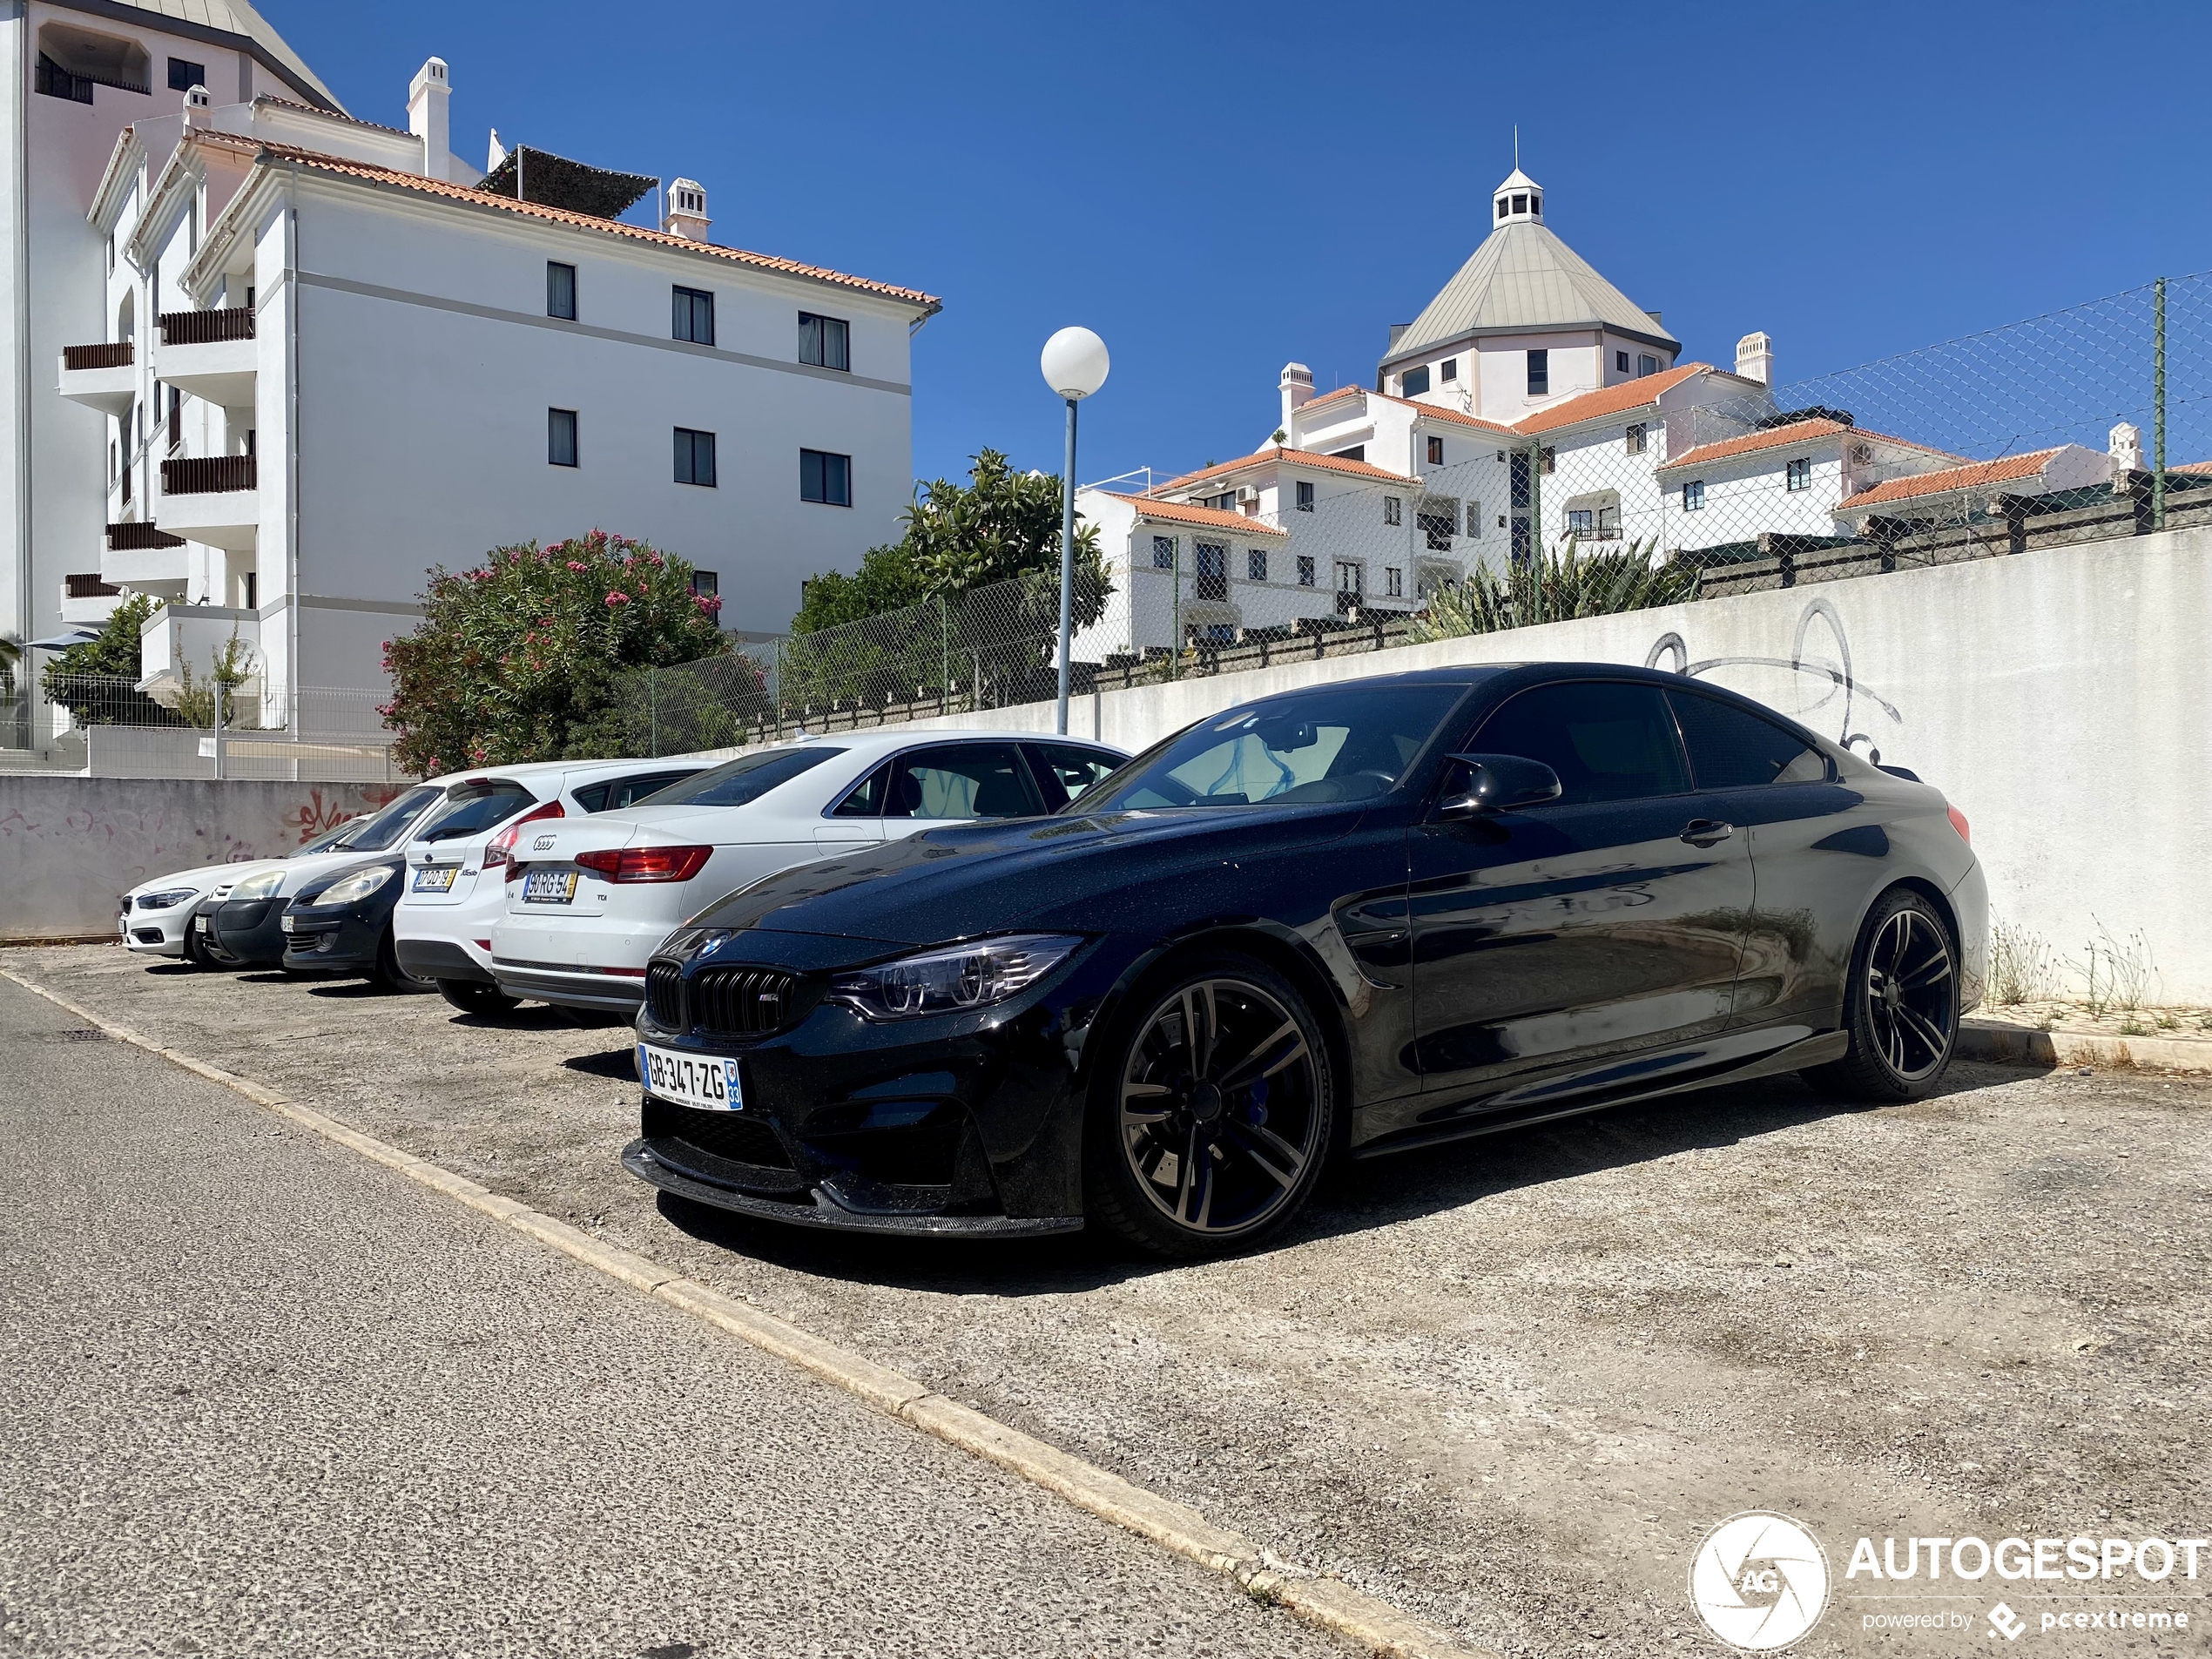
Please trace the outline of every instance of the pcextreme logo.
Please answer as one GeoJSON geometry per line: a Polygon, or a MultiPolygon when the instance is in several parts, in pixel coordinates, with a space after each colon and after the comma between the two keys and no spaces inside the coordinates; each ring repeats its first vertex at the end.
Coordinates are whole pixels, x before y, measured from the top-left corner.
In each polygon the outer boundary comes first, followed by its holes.
{"type": "Polygon", "coordinates": [[[1689,1585],[1690,1599],[1704,1625],[1720,1640],[1741,1650],[1763,1653],[1796,1642],[1817,1624],[1828,1603],[1830,1576],[1825,1554],[1811,1533],[1790,1517],[1769,1512],[1748,1511],[1724,1519],[1705,1536],[1692,1557],[1689,1585]]]}

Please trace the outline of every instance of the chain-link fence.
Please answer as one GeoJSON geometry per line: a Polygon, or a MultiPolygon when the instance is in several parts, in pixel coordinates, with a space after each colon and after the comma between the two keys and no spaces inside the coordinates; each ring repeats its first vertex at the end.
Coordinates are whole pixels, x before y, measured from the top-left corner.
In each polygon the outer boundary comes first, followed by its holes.
{"type": "MultiPolygon", "coordinates": [[[[1078,597],[1071,682],[1080,693],[1613,611],[2212,523],[2212,273],[2167,280],[2047,315],[1796,383],[1772,384],[1764,337],[1747,337],[1731,369],[1692,363],[1643,376],[1594,359],[1592,383],[1508,424],[1433,396],[1417,402],[1350,389],[1305,411],[1297,451],[1270,452],[1159,485],[1118,480],[1078,496],[1087,519],[1101,527],[1105,563],[1078,597]]],[[[1047,699],[1056,691],[1056,587],[1042,575],[758,648],[750,674],[712,664],[639,677],[640,750],[727,745],[1047,699]]],[[[1551,354],[1548,391],[1560,393],[1565,354],[1551,354]]]]}
{"type": "Polygon", "coordinates": [[[205,679],[162,701],[141,691],[130,677],[81,674],[28,676],[20,672],[0,696],[0,771],[75,772],[109,777],[262,779],[317,781],[389,781],[401,776],[391,758],[396,734],[385,729],[380,706],[384,693],[354,688],[302,688],[289,712],[281,692],[263,693],[254,683],[223,687],[205,679]]]}

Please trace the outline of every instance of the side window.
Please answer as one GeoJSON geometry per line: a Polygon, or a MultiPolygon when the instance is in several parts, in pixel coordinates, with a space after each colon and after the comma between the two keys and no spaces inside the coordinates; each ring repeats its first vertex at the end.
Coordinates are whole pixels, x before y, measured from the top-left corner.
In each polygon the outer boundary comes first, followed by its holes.
{"type": "Polygon", "coordinates": [[[579,787],[570,792],[586,815],[607,810],[607,799],[611,785],[603,783],[579,787]]]}
{"type": "Polygon", "coordinates": [[[829,815],[842,818],[879,817],[882,815],[892,765],[887,763],[875,769],[836,805],[829,815]]]}
{"type": "MultiPolygon", "coordinates": [[[[591,812],[618,810],[642,803],[658,792],[694,774],[694,768],[675,771],[660,771],[620,779],[606,786],[602,805],[586,808],[591,812]]],[[[583,799],[583,792],[577,792],[579,801],[583,799]]]]}
{"type": "Polygon", "coordinates": [[[1042,790],[1047,811],[1058,811],[1112,772],[1121,764],[1116,759],[1096,751],[1070,745],[1042,744],[1029,745],[1028,751],[1036,764],[1036,779],[1042,790]]]}
{"type": "Polygon", "coordinates": [[[1043,805],[1013,744],[959,744],[924,749],[901,758],[894,764],[883,815],[887,819],[948,819],[1015,817],[1042,814],[1043,805]]]}
{"type": "Polygon", "coordinates": [[[1679,794],[1689,785],[1666,697],[1657,686],[1605,682],[1579,682],[1541,686],[1521,693],[1488,718],[1468,746],[1474,752],[1512,754],[1544,762],[1558,774],[1562,786],[1561,806],[1679,794]]]}
{"type": "Polygon", "coordinates": [[[1677,715],[1697,788],[1708,790],[1826,781],[1828,760],[1816,749],[1777,724],[1709,697],[1671,691],[1668,694],[1677,715]]]}

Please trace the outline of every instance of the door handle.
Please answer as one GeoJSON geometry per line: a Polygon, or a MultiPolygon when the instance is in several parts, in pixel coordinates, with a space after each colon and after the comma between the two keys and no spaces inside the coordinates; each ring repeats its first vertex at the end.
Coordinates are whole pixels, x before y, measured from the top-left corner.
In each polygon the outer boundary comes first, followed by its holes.
{"type": "Polygon", "coordinates": [[[1690,821],[1681,833],[1680,840],[1700,848],[1709,847],[1730,838],[1733,833],[1733,827],[1728,823],[1701,818],[1690,821]]]}

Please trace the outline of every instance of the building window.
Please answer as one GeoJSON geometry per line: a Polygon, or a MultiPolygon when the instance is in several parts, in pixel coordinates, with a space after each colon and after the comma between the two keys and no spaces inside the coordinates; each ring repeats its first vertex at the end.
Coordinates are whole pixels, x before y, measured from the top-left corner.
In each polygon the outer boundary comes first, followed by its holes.
{"type": "Polygon", "coordinates": [[[716,486],[716,434],[678,427],[674,429],[674,482],[712,488],[716,486]]]}
{"type": "Polygon", "coordinates": [[[1785,482],[1787,491],[1799,491],[1809,489],[1811,483],[1811,462],[1810,458],[1798,458],[1788,462],[1785,470],[1785,482]]]}
{"type": "Polygon", "coordinates": [[[1232,489],[1203,498],[1204,505],[1223,511],[1232,511],[1236,509],[1238,500],[1237,492],[1232,489]]]}
{"type": "Polygon", "coordinates": [[[1594,513],[1592,509],[1569,509],[1566,514],[1566,529],[1569,535],[1589,536],[1594,529],[1594,513]]]}
{"type": "Polygon", "coordinates": [[[1266,550],[1260,548],[1248,549],[1247,565],[1248,580],[1264,583],[1268,578],[1268,555],[1266,550]]]}
{"type": "Polygon", "coordinates": [[[1625,452],[1630,455],[1645,454],[1647,447],[1647,426],[1640,422],[1629,425],[1625,431],[1625,452]]]}
{"type": "Polygon", "coordinates": [[[1450,383],[1456,381],[1458,370],[1458,361],[1456,358],[1443,361],[1440,368],[1440,378],[1442,382],[1450,383]]]}
{"type": "Polygon", "coordinates": [[[550,317],[572,320],[577,320],[577,268],[571,264],[549,261],[546,269],[546,310],[550,317]]]}
{"type": "Polygon", "coordinates": [[[1527,392],[1529,396],[1548,396],[1548,349],[1531,349],[1527,354],[1527,392]]]}
{"type": "Polygon", "coordinates": [[[694,569],[691,581],[691,591],[697,597],[718,597],[718,573],[711,570],[694,569]]]}
{"type": "Polygon", "coordinates": [[[1644,377],[1657,374],[1659,367],[1657,357],[1649,354],[1641,354],[1637,360],[1637,377],[1644,377]]]}
{"type": "Polygon", "coordinates": [[[1496,218],[1501,221],[1507,217],[1509,210],[1507,198],[1501,197],[1497,199],[1495,206],[1496,218]]]}
{"type": "Polygon", "coordinates": [[[549,412],[549,464],[576,468],[578,464],[577,413],[571,409],[550,408],[549,412]]]}
{"type": "Polygon", "coordinates": [[[849,372],[849,327],[845,320],[802,312],[799,314],[800,364],[849,372]]]}
{"type": "Polygon", "coordinates": [[[1316,565],[1314,558],[1309,556],[1298,556],[1297,560],[1297,577],[1298,586],[1311,589],[1316,585],[1316,565]]]}
{"type": "Polygon", "coordinates": [[[1513,211],[1516,213],[1524,213],[1529,211],[1528,206],[1530,199],[1527,194],[1517,193],[1512,196],[1513,211]]]}
{"type": "Polygon", "coordinates": [[[1152,538],[1153,567],[1157,570],[1171,570],[1177,567],[1177,540],[1174,536],[1156,535],[1152,538]]]}
{"type": "Polygon", "coordinates": [[[1629,354],[1626,351],[1615,351],[1615,371],[1622,374],[1629,374],[1630,366],[1629,354]]]}
{"type": "Polygon", "coordinates": [[[1364,565],[1346,561],[1338,561],[1335,564],[1336,594],[1336,610],[1342,616],[1359,608],[1364,595],[1364,565]]]}
{"type": "Polygon", "coordinates": [[[1427,497],[1417,507],[1416,525],[1424,534],[1426,547],[1431,550],[1449,552],[1453,535],[1458,522],[1458,504],[1448,498],[1427,497]]]}
{"type": "Polygon", "coordinates": [[[1336,452],[1329,452],[1333,457],[1364,462],[1365,458],[1365,446],[1363,442],[1336,452]]]}
{"type": "Polygon", "coordinates": [[[1196,597],[1201,600],[1223,601],[1227,597],[1227,545],[1194,542],[1196,597]]]}
{"type": "Polygon", "coordinates": [[[1439,436],[1431,435],[1426,439],[1426,448],[1427,465],[1443,465],[1443,440],[1439,436]]]}
{"type": "Polygon", "coordinates": [[[671,337],[676,340],[711,346],[715,343],[713,294],[708,292],[678,286],[672,287],[672,312],[671,337]]]}
{"type": "Polygon", "coordinates": [[[174,91],[188,91],[194,85],[207,85],[206,70],[203,64],[172,57],[167,61],[168,89],[174,91]]]}
{"type": "Polygon", "coordinates": [[[1394,567],[1386,567],[1386,596],[1391,597],[1403,597],[1403,579],[1401,568],[1394,567]]]}
{"type": "Polygon", "coordinates": [[[1295,500],[1296,510],[1308,513],[1314,511],[1314,484],[1310,481],[1298,481],[1295,487],[1295,500]]]}
{"type": "Polygon", "coordinates": [[[1400,497],[1387,495],[1384,499],[1384,521],[1386,525],[1395,526],[1402,523],[1400,497]]]}
{"type": "Polygon", "coordinates": [[[1705,489],[1703,481],[1686,482],[1682,488],[1682,509],[1687,512],[1702,510],[1704,507],[1705,489]]]}
{"type": "Polygon", "coordinates": [[[1470,537],[1478,537],[1482,534],[1481,511],[1480,501],[1469,501],[1466,508],[1466,534],[1470,537]]]}
{"type": "Polygon", "coordinates": [[[1429,367],[1424,365],[1405,371],[1402,379],[1402,394],[1408,398],[1419,397],[1430,390],[1431,378],[1429,367]]]}
{"type": "Polygon", "coordinates": [[[847,507],[852,505],[850,481],[851,462],[849,455],[801,449],[801,501],[847,507]]]}
{"type": "Polygon", "coordinates": [[[249,571],[244,574],[242,583],[244,608],[249,610],[258,611],[258,572],[249,571]]]}

